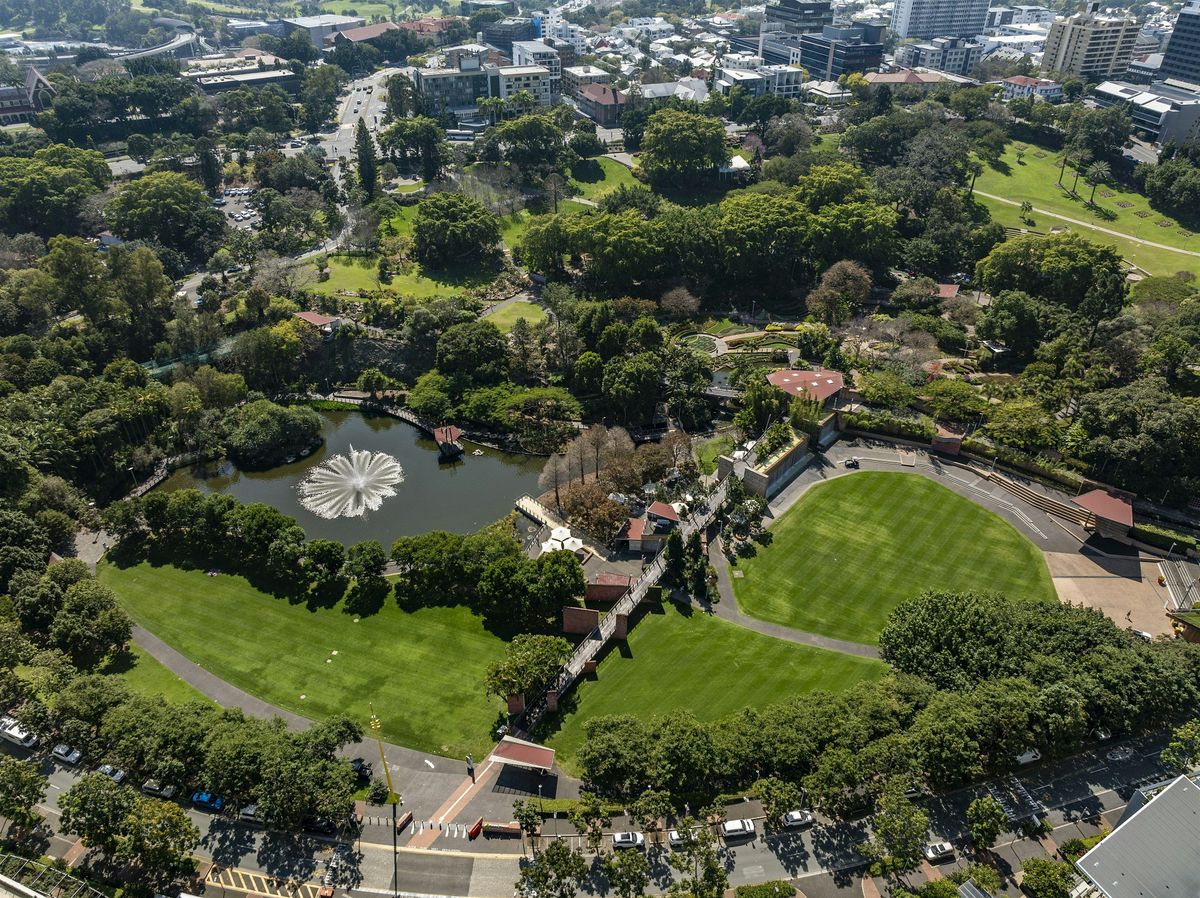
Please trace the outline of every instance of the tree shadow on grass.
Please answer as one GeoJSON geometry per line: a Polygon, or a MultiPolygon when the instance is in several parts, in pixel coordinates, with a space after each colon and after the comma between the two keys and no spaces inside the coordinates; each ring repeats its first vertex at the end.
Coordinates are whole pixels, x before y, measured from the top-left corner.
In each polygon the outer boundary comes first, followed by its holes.
{"type": "Polygon", "coordinates": [[[604,181],[606,177],[606,172],[597,159],[582,159],[574,164],[571,169],[571,178],[581,184],[596,184],[604,181]]]}
{"type": "Polygon", "coordinates": [[[986,164],[989,168],[1001,175],[1006,176],[1010,176],[1014,173],[1010,164],[1001,158],[987,161],[986,164]]]}

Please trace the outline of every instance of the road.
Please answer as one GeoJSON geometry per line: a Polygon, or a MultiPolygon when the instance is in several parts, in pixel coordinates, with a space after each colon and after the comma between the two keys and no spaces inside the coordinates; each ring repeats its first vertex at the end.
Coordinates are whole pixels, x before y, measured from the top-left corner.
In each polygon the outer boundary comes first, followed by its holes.
{"type": "MultiPolygon", "coordinates": [[[[1106,761],[1105,754],[1118,743],[1097,743],[1070,759],[1020,770],[1021,783],[1046,807],[1048,821],[1061,840],[1097,831],[1101,813],[1109,827],[1116,822],[1134,783],[1165,778],[1169,774],[1157,758],[1166,738],[1158,735],[1124,743],[1136,749],[1128,761],[1106,761]]],[[[523,859],[517,840],[467,840],[463,826],[477,815],[474,802],[467,802],[445,821],[434,849],[418,849],[405,845],[417,834],[415,825],[402,835],[397,865],[399,892],[431,895],[508,896],[523,859]]],[[[728,816],[754,818],[759,831],[754,840],[722,847],[732,884],[846,874],[863,866],[854,848],[869,835],[866,821],[834,823],[822,820],[806,831],[762,835],[762,810],[756,801],[729,806],[728,816]]],[[[199,855],[218,864],[214,882],[235,891],[265,893],[252,886],[255,877],[303,883],[316,881],[338,844],[329,839],[267,832],[229,818],[220,818],[188,808],[188,814],[204,836],[199,855]]],[[[364,895],[392,892],[392,836],[387,809],[371,808],[359,837],[345,843],[342,885],[364,895]]],[[[950,841],[961,849],[966,841],[965,813],[970,801],[988,792],[981,784],[924,801],[931,818],[930,838],[950,841]]],[[[46,800],[39,808],[53,828],[58,826],[57,797],[79,778],[77,772],[43,760],[49,783],[46,800]]],[[[1005,865],[1017,870],[1023,858],[1045,853],[1047,844],[1011,833],[1002,836],[995,851],[1005,865]]],[[[669,882],[666,847],[651,844],[649,852],[658,892],[669,882]]],[[[487,792],[489,802],[528,795],[528,785],[515,787],[502,776],[487,792]]],[[[544,836],[579,840],[566,820],[547,820],[544,836]]],[[[55,835],[45,853],[62,857],[75,840],[55,835]]],[[[606,885],[598,875],[588,884],[588,893],[602,893],[606,885]]],[[[615,817],[612,828],[637,828],[630,820],[615,817]]],[[[20,757],[24,752],[6,743],[3,748],[20,757]]]]}
{"type": "MultiPolygon", "coordinates": [[[[1194,257],[1200,257],[1200,251],[1194,251],[1146,240],[1092,223],[1064,216],[1035,206],[1032,212],[1044,215],[1082,227],[1088,228],[1108,235],[1124,239],[1138,244],[1194,257]]],[[[980,196],[1013,206],[1020,207],[1021,203],[1008,198],[986,193],[976,189],[975,193],[980,196]]]]}

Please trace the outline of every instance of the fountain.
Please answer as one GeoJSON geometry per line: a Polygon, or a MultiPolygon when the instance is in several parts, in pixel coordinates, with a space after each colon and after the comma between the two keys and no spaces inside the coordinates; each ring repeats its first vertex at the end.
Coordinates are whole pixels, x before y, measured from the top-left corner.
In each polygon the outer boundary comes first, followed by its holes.
{"type": "Polygon", "coordinates": [[[404,471],[395,458],[385,453],[354,449],[351,444],[348,455],[337,455],[311,470],[298,487],[301,505],[320,518],[362,517],[369,511],[378,510],[384,499],[396,495],[394,487],[404,480],[404,471]]]}

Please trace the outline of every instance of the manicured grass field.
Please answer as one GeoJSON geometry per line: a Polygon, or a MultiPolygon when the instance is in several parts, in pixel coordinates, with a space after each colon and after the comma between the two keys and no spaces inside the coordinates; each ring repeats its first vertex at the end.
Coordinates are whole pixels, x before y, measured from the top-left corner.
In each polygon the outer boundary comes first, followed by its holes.
{"type": "Polygon", "coordinates": [[[515,324],[517,320],[524,319],[531,325],[538,323],[546,318],[546,312],[542,307],[532,302],[520,301],[515,301],[492,315],[487,316],[487,319],[497,326],[502,332],[508,333],[515,324]]]}
{"type": "Polygon", "coordinates": [[[604,195],[617,189],[621,186],[632,186],[638,182],[630,170],[620,163],[608,158],[599,157],[594,159],[583,160],[575,165],[571,171],[570,184],[579,191],[579,195],[586,199],[595,200],[604,195]]]}
{"type": "Polygon", "coordinates": [[[714,437],[698,445],[695,449],[699,467],[704,474],[711,474],[715,472],[718,456],[734,451],[735,443],[733,436],[729,434],[722,434],[714,437]]]}
{"type": "Polygon", "coordinates": [[[861,472],[815,486],[772,526],[773,541],[754,557],[741,559],[735,568],[743,577],[732,580],[740,607],[747,614],[802,630],[863,643],[874,643],[889,612],[902,601],[929,589],[997,591],[1015,597],[1057,600],[1043,556],[1033,544],[999,516],[919,475],[887,472],[861,472]]]}
{"type": "MultiPolygon", "coordinates": [[[[1016,202],[1029,201],[1034,207],[1136,238],[1186,250],[1200,251],[1200,238],[1170,216],[1152,209],[1147,198],[1113,183],[1099,185],[1095,195],[1096,205],[1113,217],[1099,215],[1085,203],[1092,193],[1091,186],[1081,177],[1076,188],[1081,197],[1072,197],[1067,189],[1075,182],[1072,168],[1068,166],[1063,179],[1064,187],[1059,187],[1059,158],[1054,151],[1030,146],[1018,164],[1014,145],[1010,144],[997,166],[984,164],[984,171],[975,184],[976,191],[1006,198],[1016,202]]],[[[1182,270],[1200,272],[1200,257],[1151,247],[1033,212],[1034,230],[1045,232],[1056,226],[1065,226],[1097,242],[1115,246],[1126,259],[1155,274],[1167,275],[1182,270]]],[[[1019,207],[981,196],[978,200],[988,206],[996,220],[1010,227],[1030,227],[1020,221],[1019,207]]]]}
{"type": "Polygon", "coordinates": [[[454,757],[473,751],[478,758],[490,748],[490,731],[500,705],[484,695],[483,677],[487,663],[503,654],[503,641],[485,630],[479,618],[463,607],[433,607],[406,613],[389,598],[380,613],[357,621],[339,607],[315,610],[264,594],[242,578],[144,563],[124,569],[105,563],[97,576],[114,591],[135,620],[212,673],[278,706],[315,719],[344,712],[366,727],[371,702],[383,722],[385,737],[397,743],[454,757]]]}
{"type": "Polygon", "coordinates": [[[373,256],[361,257],[328,256],[330,278],[325,281],[314,281],[309,288],[315,292],[330,295],[345,291],[385,289],[397,293],[423,298],[452,296],[489,282],[491,278],[474,270],[460,275],[453,273],[440,274],[435,278],[425,276],[417,265],[411,273],[394,274],[390,283],[381,285],[378,280],[377,258],[373,256]]]}
{"type": "Polygon", "coordinates": [[[645,717],[677,710],[689,710],[702,720],[715,720],[745,708],[776,703],[793,694],[821,689],[841,690],[886,672],[883,662],[804,646],[769,637],[699,612],[688,614],[669,601],[660,613],[647,614],[629,634],[627,658],[612,650],[599,667],[596,680],[579,684],[574,695],[578,703],[549,741],[568,770],[583,741],[583,724],[602,715],[627,713],[645,717]]]}
{"type": "Polygon", "coordinates": [[[129,651],[117,659],[109,662],[102,672],[119,676],[133,692],[149,696],[160,697],[169,702],[182,703],[193,701],[209,702],[208,698],[136,645],[130,644],[129,651]]]}

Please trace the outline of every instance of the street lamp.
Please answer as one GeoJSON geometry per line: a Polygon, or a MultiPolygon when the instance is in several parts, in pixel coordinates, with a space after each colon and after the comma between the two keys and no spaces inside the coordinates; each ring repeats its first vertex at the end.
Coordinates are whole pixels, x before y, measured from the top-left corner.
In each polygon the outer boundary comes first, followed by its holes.
{"type": "Polygon", "coordinates": [[[371,712],[370,723],[371,728],[375,735],[388,789],[392,812],[393,866],[393,898],[398,898],[398,848],[397,815],[399,797],[394,789],[381,738],[381,722],[374,712],[372,703],[369,707],[371,712]]]}

